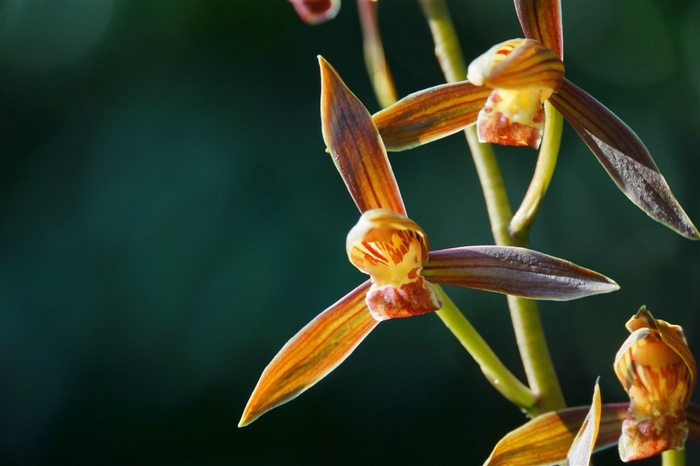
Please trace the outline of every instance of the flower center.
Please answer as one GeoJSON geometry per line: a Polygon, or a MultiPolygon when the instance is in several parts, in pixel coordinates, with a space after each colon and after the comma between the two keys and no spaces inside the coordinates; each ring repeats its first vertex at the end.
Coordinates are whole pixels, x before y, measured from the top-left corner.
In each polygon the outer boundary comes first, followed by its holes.
{"type": "Polygon", "coordinates": [[[421,276],[423,263],[428,259],[428,242],[424,232],[417,224],[406,217],[384,209],[373,209],[364,213],[357,224],[348,235],[346,247],[350,261],[361,271],[371,276],[372,284],[365,300],[373,316],[378,320],[416,315],[434,311],[443,307],[437,289],[421,276]]]}

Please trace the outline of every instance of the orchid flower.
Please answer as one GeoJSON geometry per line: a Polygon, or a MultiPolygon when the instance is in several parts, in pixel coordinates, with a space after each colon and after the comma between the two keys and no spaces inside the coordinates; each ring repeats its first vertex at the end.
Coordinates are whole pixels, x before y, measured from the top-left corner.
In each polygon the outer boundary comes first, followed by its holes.
{"type": "Polygon", "coordinates": [[[453,285],[539,299],[566,300],[617,290],[617,284],[609,278],[561,259],[523,248],[490,246],[460,247],[429,252],[427,234],[408,217],[382,141],[370,114],[345,85],[333,68],[323,59],[319,57],[322,82],[322,132],[329,152],[362,216],[347,238],[346,247],[350,262],[371,277],[316,317],[287,343],[265,369],[245,409],[239,426],[247,425],[265,412],[294,398],[320,380],[340,364],[381,321],[393,318],[414,316],[438,310],[443,304],[441,292],[435,284],[453,285]]]}
{"type": "Polygon", "coordinates": [[[683,449],[688,433],[688,425],[684,412],[689,403],[697,378],[697,368],[695,360],[689,349],[681,327],[654,318],[644,306],[627,322],[626,327],[631,333],[616,355],[614,366],[616,374],[631,400],[626,418],[623,423],[619,446],[620,457],[624,461],[636,460],[655,455],[669,449],[683,449]]]}
{"type": "Polygon", "coordinates": [[[544,414],[511,431],[499,441],[485,464],[492,466],[501,465],[515,466],[537,464],[556,464],[568,459],[570,464],[587,464],[593,451],[617,445],[621,459],[626,462],[650,457],[669,449],[682,449],[687,438],[700,444],[700,406],[689,402],[698,375],[694,357],[690,352],[681,327],[656,319],[644,306],[625,324],[631,335],[622,345],[615,358],[614,370],[630,398],[629,402],[602,404],[597,383],[592,404],[544,414]],[[574,434],[580,425],[579,436],[574,434]]]}
{"type": "Polygon", "coordinates": [[[546,100],[563,115],[590,149],[616,184],[631,201],[653,218],[688,238],[699,239],[700,234],[674,196],[644,144],[626,124],[598,101],[564,77],[562,26],[560,0],[515,0],[516,9],[525,37],[504,42],[495,46],[471,63],[466,81],[440,85],[413,93],[372,116],[389,151],[405,150],[450,135],[476,123],[480,142],[539,147],[545,116],[542,105],[546,100]]]}

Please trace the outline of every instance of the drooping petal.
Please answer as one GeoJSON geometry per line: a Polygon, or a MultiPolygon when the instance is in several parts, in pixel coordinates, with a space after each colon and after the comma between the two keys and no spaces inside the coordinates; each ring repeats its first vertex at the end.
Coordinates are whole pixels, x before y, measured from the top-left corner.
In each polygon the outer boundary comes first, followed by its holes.
{"type": "Polygon", "coordinates": [[[322,23],[333,19],[337,14],[340,8],[341,4],[340,0],[289,0],[302,20],[307,23],[313,25],[322,23]]]}
{"type": "MultiPolygon", "coordinates": [[[[491,466],[522,466],[559,464],[565,460],[575,435],[590,411],[590,406],[582,406],[544,414],[535,418],[522,426],[510,432],[498,442],[485,464],[491,466]]],[[[600,419],[599,430],[595,446],[596,450],[605,448],[616,443],[628,404],[624,403],[602,404],[600,419]]]]}
{"type": "Polygon", "coordinates": [[[374,114],[373,117],[388,151],[403,151],[451,135],[475,123],[478,114],[490,93],[490,89],[475,85],[467,81],[462,81],[456,83],[444,84],[419,91],[407,96],[390,106],[374,114]]]}
{"type": "Polygon", "coordinates": [[[589,464],[598,435],[601,419],[601,399],[598,381],[596,381],[591,407],[578,433],[575,438],[567,455],[567,464],[574,466],[579,465],[581,466],[589,464]]]}
{"type": "Polygon", "coordinates": [[[619,453],[623,462],[650,457],[669,449],[683,449],[688,433],[688,424],[683,411],[688,406],[697,374],[695,360],[690,352],[680,327],[655,319],[644,306],[626,325],[631,334],[615,357],[614,370],[630,399],[630,404],[619,441],[619,453]]]}
{"type": "Polygon", "coordinates": [[[319,56],[319,61],[321,72],[321,112],[323,137],[334,162],[360,212],[376,208],[383,208],[402,214],[406,213],[404,205],[380,135],[370,115],[364,106],[347,87],[337,73],[328,62],[319,56]]]}
{"type": "Polygon", "coordinates": [[[429,261],[424,265],[423,274],[427,279],[437,284],[453,285],[502,293],[536,299],[567,300],[618,290],[619,286],[612,280],[598,273],[574,264],[568,261],[524,248],[495,246],[470,246],[436,251],[431,251],[429,261]]]}
{"type": "Polygon", "coordinates": [[[608,109],[584,91],[565,79],[559,92],[551,96],[550,101],[563,115],[589,147],[616,184],[629,199],[651,217],[686,237],[699,240],[700,234],[676,199],[643,143],[629,127],[608,109]]]}
{"type": "Polygon", "coordinates": [[[372,286],[367,293],[366,302],[374,318],[379,321],[388,319],[413,316],[435,311],[441,308],[443,304],[438,290],[421,275],[423,263],[427,260],[429,247],[427,238],[423,230],[414,222],[406,217],[384,209],[374,209],[364,213],[357,224],[348,234],[346,246],[349,259],[358,269],[372,277],[372,286]]]}
{"type": "Polygon", "coordinates": [[[530,39],[514,39],[494,46],[471,63],[468,70],[468,80],[477,85],[481,85],[494,89],[477,117],[477,133],[479,141],[503,145],[539,147],[542,136],[545,118],[545,114],[542,104],[551,94],[559,89],[563,80],[564,66],[560,58],[553,52],[538,42],[530,39]]]}
{"type": "Polygon", "coordinates": [[[323,378],[345,360],[366,336],[379,324],[370,314],[365,303],[365,296],[370,284],[368,280],[320,314],[287,342],[264,370],[246,406],[238,427],[242,427],[249,424],[268,411],[293,399],[323,378]]]}
{"type": "Polygon", "coordinates": [[[515,9],[523,31],[527,38],[537,40],[556,53],[559,57],[563,59],[563,36],[562,31],[561,8],[560,0],[515,0],[515,9]]]}

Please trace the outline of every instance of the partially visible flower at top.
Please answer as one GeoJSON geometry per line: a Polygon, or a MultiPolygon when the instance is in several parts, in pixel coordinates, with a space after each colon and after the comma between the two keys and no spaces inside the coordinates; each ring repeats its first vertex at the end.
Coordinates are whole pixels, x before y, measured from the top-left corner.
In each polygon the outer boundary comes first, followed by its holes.
{"type": "Polygon", "coordinates": [[[700,234],[674,196],[644,144],[626,124],[598,101],[564,77],[561,7],[558,0],[515,0],[516,10],[526,38],[510,40],[497,45],[472,62],[468,71],[468,80],[436,86],[413,93],[372,116],[389,151],[398,151],[408,149],[450,135],[476,123],[478,136],[482,142],[539,147],[544,121],[543,102],[548,101],[560,112],[585,142],[616,184],[631,201],[653,218],[688,238],[700,240],[700,234]]]}
{"type": "Polygon", "coordinates": [[[303,21],[309,24],[319,24],[333,19],[339,11],[341,4],[340,0],[289,0],[292,4],[297,13],[303,21]]]}
{"type": "Polygon", "coordinates": [[[382,141],[370,115],[360,101],[352,94],[332,67],[319,57],[322,79],[322,98],[321,107],[323,136],[331,156],[362,216],[347,238],[346,246],[349,260],[370,278],[311,321],[284,346],[263,372],[244,411],[239,426],[247,425],[269,410],[294,398],[320,380],[337,367],[380,322],[387,319],[420,315],[438,310],[443,306],[441,292],[434,284],[453,285],[537,299],[566,300],[617,290],[619,286],[607,277],[564,260],[524,248],[492,246],[460,247],[430,252],[426,233],[408,217],[382,141]]]}
{"type": "Polygon", "coordinates": [[[654,318],[644,306],[625,324],[631,334],[617,353],[614,365],[615,372],[631,400],[618,444],[620,457],[625,462],[649,457],[670,449],[683,449],[688,433],[688,425],[684,411],[689,404],[696,383],[697,371],[695,359],[689,349],[681,327],[654,318]]]}

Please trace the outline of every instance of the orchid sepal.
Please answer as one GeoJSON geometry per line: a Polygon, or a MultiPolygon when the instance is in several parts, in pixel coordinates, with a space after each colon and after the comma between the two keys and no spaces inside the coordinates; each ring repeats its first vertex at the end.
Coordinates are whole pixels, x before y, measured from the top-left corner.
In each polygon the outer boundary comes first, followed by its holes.
{"type": "Polygon", "coordinates": [[[264,370],[245,408],[238,427],[246,426],[268,411],[293,399],[314,385],[342,363],[378,324],[368,311],[365,301],[366,293],[370,286],[370,282],[366,281],[320,314],[310,322],[285,344],[264,370]]]}
{"type": "Polygon", "coordinates": [[[550,102],[557,108],[585,142],[622,192],[636,205],[652,218],[690,239],[700,239],[700,234],[676,199],[645,146],[633,131],[619,118],[594,98],[565,78],[561,90],[550,98],[550,102]]]}
{"type": "Polygon", "coordinates": [[[611,292],[619,289],[619,285],[610,278],[562,259],[524,248],[500,246],[469,246],[435,251],[431,251],[429,261],[423,266],[423,274],[428,280],[441,285],[452,285],[502,293],[535,299],[556,300],[569,300],[597,294],[611,292]]]}
{"type": "Polygon", "coordinates": [[[383,208],[405,215],[406,210],[395,178],[388,159],[383,141],[371,116],[359,99],[351,92],[334,69],[326,60],[318,56],[321,74],[321,102],[322,136],[335,165],[360,212],[378,208],[383,208]]]}

